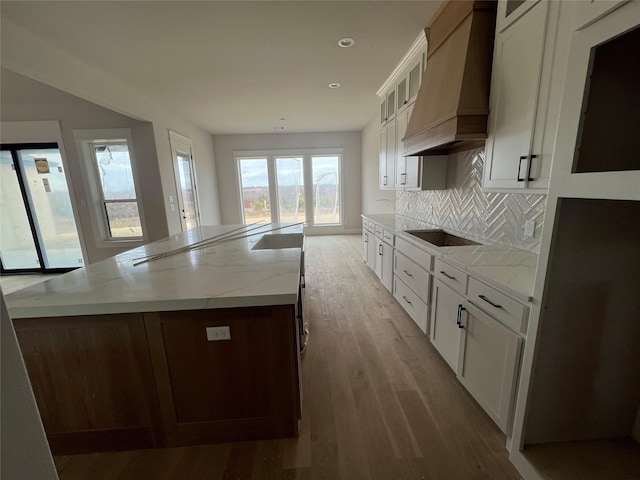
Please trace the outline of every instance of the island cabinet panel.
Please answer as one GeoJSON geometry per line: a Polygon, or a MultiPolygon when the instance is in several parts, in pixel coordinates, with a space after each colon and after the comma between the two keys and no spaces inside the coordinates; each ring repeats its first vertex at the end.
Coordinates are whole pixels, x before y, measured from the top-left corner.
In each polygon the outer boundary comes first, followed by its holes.
{"type": "Polygon", "coordinates": [[[298,333],[293,305],[146,313],[144,317],[168,446],[173,446],[222,441],[291,437],[298,435],[298,421],[300,417],[298,333]],[[229,327],[230,339],[212,332],[207,334],[208,327],[229,327]]]}
{"type": "Polygon", "coordinates": [[[65,454],[154,447],[162,444],[162,430],[142,313],[91,316],[14,319],[15,329],[51,449],[54,454],[65,454]]]}

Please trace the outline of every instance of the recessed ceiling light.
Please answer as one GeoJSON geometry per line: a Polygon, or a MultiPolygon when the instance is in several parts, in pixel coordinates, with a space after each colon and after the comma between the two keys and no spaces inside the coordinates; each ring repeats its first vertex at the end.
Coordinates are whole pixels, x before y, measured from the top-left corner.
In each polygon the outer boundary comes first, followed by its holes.
{"type": "Polygon", "coordinates": [[[341,86],[340,83],[331,83],[330,85],[329,83],[329,88],[335,89],[340,87],[341,86]]]}
{"type": "Polygon", "coordinates": [[[349,37],[343,37],[345,38],[341,38],[338,42],[339,47],[347,48],[352,46],[355,44],[355,40],[353,38],[349,37]]]}

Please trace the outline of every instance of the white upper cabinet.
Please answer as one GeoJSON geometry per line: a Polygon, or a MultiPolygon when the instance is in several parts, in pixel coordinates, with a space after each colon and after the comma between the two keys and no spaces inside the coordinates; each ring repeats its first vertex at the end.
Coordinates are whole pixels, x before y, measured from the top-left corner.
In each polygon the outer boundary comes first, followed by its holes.
{"type": "Polygon", "coordinates": [[[401,75],[397,83],[396,91],[397,99],[397,112],[412,105],[415,101],[421,80],[424,66],[424,52],[418,52],[401,75]]]}
{"type": "Polygon", "coordinates": [[[379,171],[379,189],[395,189],[395,168],[396,146],[396,133],[397,125],[394,118],[386,124],[381,130],[380,134],[379,171]]]}
{"type": "Polygon", "coordinates": [[[498,33],[502,32],[523,15],[531,8],[531,7],[542,0],[508,0],[499,2],[497,10],[496,27],[497,34],[498,33]]]}
{"type": "Polygon", "coordinates": [[[489,126],[490,136],[487,141],[487,157],[483,187],[499,189],[515,189],[526,188],[532,173],[533,163],[539,161],[539,152],[533,152],[533,140],[543,57],[549,2],[538,2],[533,8],[504,31],[495,37],[494,60],[489,126]]]}
{"type": "Polygon", "coordinates": [[[394,89],[387,93],[387,99],[386,103],[387,107],[387,122],[388,122],[394,119],[396,114],[396,90],[394,89]]]}
{"type": "MultiPolygon", "coordinates": [[[[574,5],[544,0],[536,2],[525,2],[510,14],[522,13],[496,34],[492,77],[491,108],[489,119],[489,137],[486,143],[486,163],[482,187],[488,190],[499,191],[516,191],[528,189],[538,193],[545,193],[548,186],[555,139],[565,68],[572,9],[574,5]],[[561,31],[559,24],[565,28],[561,31]]],[[[499,13],[504,12],[507,2],[499,2],[499,13]]]]}
{"type": "Polygon", "coordinates": [[[377,94],[381,97],[381,128],[379,185],[381,189],[421,189],[421,157],[412,157],[406,158],[401,155],[404,149],[402,140],[404,136],[413,104],[418,92],[424,68],[426,45],[425,38],[420,36],[377,94]]]}
{"type": "Polygon", "coordinates": [[[409,119],[413,108],[413,103],[408,107],[398,114],[396,119],[397,135],[397,147],[395,184],[396,188],[405,189],[418,189],[420,186],[420,157],[405,157],[401,155],[404,148],[404,143],[402,140],[405,134],[409,119]]]}
{"type": "Polygon", "coordinates": [[[574,18],[574,29],[578,30],[583,28],[598,20],[628,1],[629,0],[581,0],[576,7],[574,18]]]}

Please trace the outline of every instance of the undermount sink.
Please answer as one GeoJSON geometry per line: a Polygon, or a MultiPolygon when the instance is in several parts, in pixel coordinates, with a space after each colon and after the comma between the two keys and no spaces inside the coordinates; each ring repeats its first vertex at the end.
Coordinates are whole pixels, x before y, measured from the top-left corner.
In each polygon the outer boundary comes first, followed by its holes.
{"type": "Polygon", "coordinates": [[[276,249],[299,248],[303,248],[304,236],[302,233],[293,233],[291,234],[265,234],[252,248],[252,250],[276,249]]]}
{"type": "Polygon", "coordinates": [[[471,240],[448,233],[442,230],[408,230],[406,233],[432,244],[436,246],[460,246],[479,245],[479,243],[471,240]]]}

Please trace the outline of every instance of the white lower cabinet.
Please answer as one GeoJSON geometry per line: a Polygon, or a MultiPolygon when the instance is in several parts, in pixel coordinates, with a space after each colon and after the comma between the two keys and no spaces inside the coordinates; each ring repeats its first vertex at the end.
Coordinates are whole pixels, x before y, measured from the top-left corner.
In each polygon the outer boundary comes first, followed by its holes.
{"type": "MultiPolygon", "coordinates": [[[[467,300],[463,295],[436,278],[434,286],[431,326],[431,341],[440,354],[456,373],[459,380],[504,433],[510,434],[512,414],[518,377],[523,339],[519,333],[523,322],[523,314],[521,310],[517,317],[498,320],[467,300]]],[[[507,304],[505,296],[498,296],[498,292],[485,285],[485,290],[478,290],[483,284],[471,279],[480,285],[470,289],[470,293],[481,300],[500,299],[501,305],[490,301],[487,308],[503,310],[507,304]],[[478,291],[485,292],[478,295],[474,295],[478,291]]]]}
{"type": "Polygon", "coordinates": [[[393,293],[394,297],[417,325],[423,333],[427,334],[429,312],[427,304],[402,281],[396,276],[394,276],[393,293]]]}
{"type": "Polygon", "coordinates": [[[393,285],[393,247],[378,237],[375,237],[375,257],[376,257],[374,270],[384,286],[391,292],[393,285]]]}
{"type": "Polygon", "coordinates": [[[375,237],[373,233],[363,229],[362,239],[363,243],[363,259],[366,264],[375,269],[376,249],[376,242],[375,237]]]}
{"type": "Polygon", "coordinates": [[[394,287],[393,292],[394,296],[399,303],[423,332],[428,335],[429,327],[429,307],[431,299],[431,286],[432,276],[430,272],[432,268],[433,256],[419,248],[398,237],[395,241],[395,247],[393,267],[394,275],[394,287]]]}
{"type": "Polygon", "coordinates": [[[460,268],[449,263],[448,259],[407,240],[389,228],[367,220],[363,232],[363,255],[366,263],[374,270],[381,281],[421,330],[429,336],[432,344],[456,374],[458,379],[490,417],[505,434],[510,435],[521,359],[529,311],[527,302],[514,298],[511,293],[476,278],[460,268]]]}
{"type": "Polygon", "coordinates": [[[459,358],[460,336],[459,319],[460,310],[465,300],[463,296],[440,281],[436,279],[434,282],[433,293],[432,317],[430,334],[431,342],[441,355],[454,371],[457,371],[459,358]]]}
{"type": "Polygon", "coordinates": [[[513,406],[518,376],[520,355],[523,341],[521,337],[469,302],[464,302],[460,316],[460,336],[457,371],[458,379],[503,432],[508,434],[510,430],[513,406]]]}

